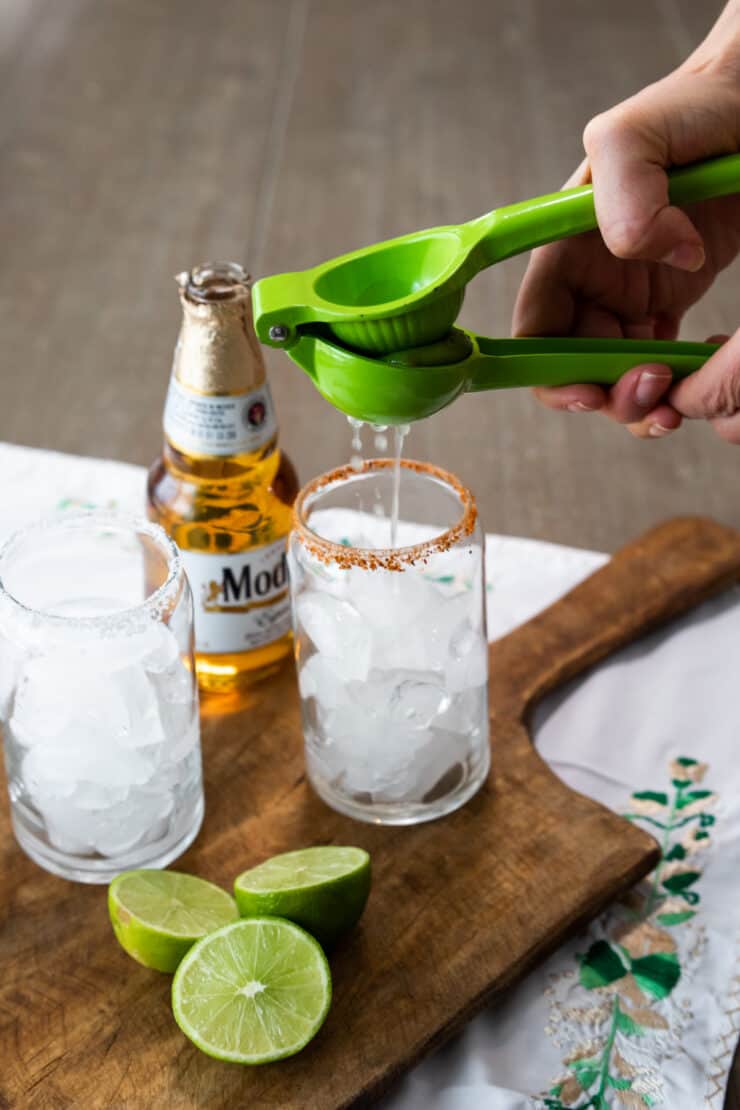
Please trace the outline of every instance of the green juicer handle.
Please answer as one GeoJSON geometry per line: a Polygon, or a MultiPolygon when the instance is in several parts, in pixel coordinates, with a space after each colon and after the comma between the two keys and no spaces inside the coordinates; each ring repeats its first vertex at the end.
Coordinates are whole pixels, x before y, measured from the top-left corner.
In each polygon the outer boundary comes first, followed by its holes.
{"type": "Polygon", "coordinates": [[[474,336],[475,349],[465,364],[468,374],[468,392],[523,386],[560,386],[586,383],[612,385],[629,370],[638,365],[653,363],[669,366],[676,378],[682,378],[699,369],[719,349],[716,344],[675,341],[657,341],[614,339],[578,339],[526,338],[506,340],[474,336]]]}
{"type": "MultiPolygon", "coordinates": [[[[474,250],[474,272],[507,258],[547,243],[595,229],[597,225],[592,186],[588,185],[536,198],[498,209],[465,225],[471,234],[470,243],[474,250]]],[[[740,192],[740,155],[730,155],[669,171],[669,197],[672,204],[680,205],[740,192]]]]}

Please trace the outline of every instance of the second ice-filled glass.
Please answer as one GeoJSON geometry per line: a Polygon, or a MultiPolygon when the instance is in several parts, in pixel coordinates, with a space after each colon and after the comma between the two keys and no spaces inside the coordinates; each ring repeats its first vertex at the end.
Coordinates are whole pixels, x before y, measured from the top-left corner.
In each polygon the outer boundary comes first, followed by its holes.
{"type": "Polygon", "coordinates": [[[185,850],[200,829],[203,811],[197,689],[194,682],[191,595],[177,548],[158,525],[105,514],[60,515],[12,537],[0,553],[0,706],[13,828],[20,845],[36,862],[65,878],[105,883],[124,868],[164,866],[185,850]]]}
{"type": "Polygon", "coordinates": [[[374,460],[357,470],[347,466],[315,480],[299,494],[289,549],[296,655],[303,719],[307,773],[318,794],[332,807],[362,820],[391,824],[410,824],[438,817],[459,807],[482,785],[489,767],[484,561],[484,540],[471,493],[453,476],[433,466],[405,460],[394,474],[393,460],[374,460]],[[401,506],[396,547],[390,547],[390,517],[394,503],[401,506]]]}

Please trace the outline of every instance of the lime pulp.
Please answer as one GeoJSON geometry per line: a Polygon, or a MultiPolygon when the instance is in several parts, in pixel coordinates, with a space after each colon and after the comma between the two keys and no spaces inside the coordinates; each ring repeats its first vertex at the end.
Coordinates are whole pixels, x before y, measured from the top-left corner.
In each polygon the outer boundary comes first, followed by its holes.
{"type": "Polygon", "coordinates": [[[327,1016],[331,1000],[331,977],[327,960],[319,944],[298,925],[278,918],[255,917],[228,924],[197,942],[184,957],[172,981],[172,1005],[175,1019],[183,1032],[201,1051],[220,1060],[249,1065],[266,1063],[298,1053],[316,1034],[327,1016]]]}
{"type": "Polygon", "coordinates": [[[109,886],[108,897],[109,914],[116,937],[128,954],[147,967],[166,972],[173,972],[195,941],[238,917],[237,907],[229,894],[214,884],[185,873],[163,870],[135,870],[119,874],[109,886]]]}
{"type": "Polygon", "coordinates": [[[275,856],[239,875],[235,881],[234,892],[240,914],[244,917],[271,915],[288,919],[303,927],[328,948],[357,923],[365,907],[371,884],[371,867],[368,853],[356,847],[316,846],[275,856]]]}

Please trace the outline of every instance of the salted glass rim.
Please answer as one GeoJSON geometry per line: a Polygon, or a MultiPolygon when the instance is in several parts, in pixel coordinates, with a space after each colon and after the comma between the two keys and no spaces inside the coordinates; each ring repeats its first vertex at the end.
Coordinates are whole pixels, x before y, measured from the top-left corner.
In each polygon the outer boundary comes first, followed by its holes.
{"type": "Polygon", "coordinates": [[[159,619],[166,603],[178,592],[182,576],[182,560],[179,548],[161,526],[135,514],[121,513],[104,510],[81,510],[69,513],[43,517],[15,531],[0,547],[0,603],[35,625],[42,623],[52,627],[108,632],[125,632],[134,630],[141,621],[147,619],[159,619]],[[83,531],[89,527],[138,536],[146,536],[153,540],[166,561],[168,572],[165,581],[148,595],[144,600],[113,613],[82,617],[57,614],[27,604],[15,596],[3,582],[3,568],[6,561],[12,557],[23,544],[38,537],[41,541],[55,531],[83,531]]]}
{"type": "Polygon", "coordinates": [[[474,495],[455,475],[433,464],[410,459],[400,459],[401,468],[443,485],[456,495],[460,503],[461,514],[455,522],[439,534],[425,541],[413,545],[394,548],[373,548],[351,547],[328,540],[312,529],[308,522],[308,515],[320,497],[346,482],[356,480],[370,473],[393,469],[395,459],[380,458],[364,460],[361,467],[346,465],[325,473],[312,480],[299,492],[293,508],[293,533],[309,552],[321,562],[337,562],[343,569],[355,566],[365,569],[402,570],[406,566],[425,561],[432,555],[449,550],[473,533],[478,516],[474,495]]]}

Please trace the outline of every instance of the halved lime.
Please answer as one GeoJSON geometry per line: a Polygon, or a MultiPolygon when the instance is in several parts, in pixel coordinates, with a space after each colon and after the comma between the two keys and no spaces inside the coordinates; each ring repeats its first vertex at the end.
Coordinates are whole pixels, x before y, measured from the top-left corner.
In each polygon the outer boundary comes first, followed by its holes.
{"type": "Polygon", "coordinates": [[[183,959],[172,981],[172,1008],[177,1023],[188,1038],[205,1053],[221,1060],[252,1065],[276,1060],[296,1054],[315,1036],[327,1016],[331,1000],[331,977],[327,960],[319,944],[305,931],[289,921],[272,917],[256,917],[229,924],[197,942],[183,959]]]}
{"type": "Polygon", "coordinates": [[[218,886],[189,874],[165,870],[134,870],[121,873],[110,884],[108,894],[108,908],[115,935],[126,952],[145,966],[166,972],[173,972],[195,941],[239,917],[233,897],[218,886]]]}
{"type": "Polygon", "coordinates": [[[371,884],[371,867],[368,853],[356,847],[318,846],[277,855],[239,875],[235,881],[234,890],[239,911],[243,917],[274,915],[296,922],[318,939],[324,946],[329,946],[357,923],[365,907],[371,884]]]}

